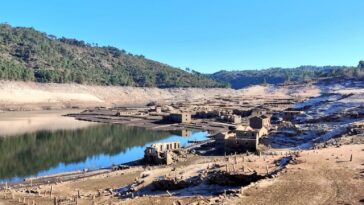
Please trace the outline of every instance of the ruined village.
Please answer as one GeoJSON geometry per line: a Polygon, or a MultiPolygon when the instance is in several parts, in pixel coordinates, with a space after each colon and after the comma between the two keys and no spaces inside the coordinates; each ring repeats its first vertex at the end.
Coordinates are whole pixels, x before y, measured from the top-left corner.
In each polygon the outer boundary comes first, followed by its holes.
{"type": "Polygon", "coordinates": [[[188,146],[182,146],[178,141],[152,144],[145,149],[143,158],[123,164],[116,164],[109,168],[93,170],[85,170],[48,176],[26,179],[21,183],[2,185],[0,196],[11,204],[52,204],[56,205],[69,204],[169,204],[177,205],[188,204],[248,204],[253,201],[257,204],[279,204],[283,196],[293,204],[301,204],[301,200],[315,200],[319,203],[329,204],[344,203],[355,204],[364,197],[364,184],[363,180],[364,164],[364,86],[361,81],[348,83],[338,80],[335,86],[327,86],[323,83],[313,83],[309,85],[289,85],[290,94],[272,97],[272,89],[287,89],[287,85],[263,87],[264,93],[238,96],[230,96],[224,95],[190,101],[177,101],[169,100],[149,102],[143,106],[97,107],[87,109],[79,113],[71,113],[67,115],[78,120],[143,127],[153,130],[172,130],[179,131],[183,137],[196,130],[208,131],[208,139],[200,141],[191,141],[188,146]],[[342,178],[335,185],[331,184],[333,178],[342,178]],[[310,182],[317,179],[320,183],[310,182]],[[316,190],[326,190],[320,193],[316,190]]]}
{"type": "Polygon", "coordinates": [[[0,5],[0,205],[364,205],[364,0],[287,0],[283,1],[249,0],[185,0],[181,1],[143,0],[62,0],[4,1],[0,5]]]}

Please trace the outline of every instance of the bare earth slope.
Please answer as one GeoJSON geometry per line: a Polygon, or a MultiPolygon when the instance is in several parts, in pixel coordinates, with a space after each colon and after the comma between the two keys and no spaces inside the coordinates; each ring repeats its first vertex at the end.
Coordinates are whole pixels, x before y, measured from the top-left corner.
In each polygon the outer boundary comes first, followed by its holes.
{"type": "Polygon", "coordinates": [[[164,102],[165,101],[186,101],[184,100],[194,101],[205,98],[209,99],[218,96],[225,97],[232,96],[257,97],[262,96],[276,98],[286,98],[292,95],[297,95],[303,97],[315,96],[319,94],[320,90],[316,87],[312,85],[292,86],[288,87],[266,86],[254,86],[247,88],[238,90],[218,88],[209,89],[197,88],[172,88],[168,89],[152,88],[129,87],[111,86],[97,86],[74,84],[39,83],[29,82],[7,81],[0,81],[0,109],[5,110],[28,110],[51,109],[59,109],[75,107],[103,106],[132,105],[142,105],[152,101],[164,102]]]}

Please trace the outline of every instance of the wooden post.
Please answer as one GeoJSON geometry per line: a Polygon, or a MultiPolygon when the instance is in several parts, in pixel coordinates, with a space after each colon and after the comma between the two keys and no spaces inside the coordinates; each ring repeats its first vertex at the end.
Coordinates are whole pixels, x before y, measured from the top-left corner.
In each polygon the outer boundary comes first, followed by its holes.
{"type": "Polygon", "coordinates": [[[77,190],[78,193],[77,194],[78,198],[81,198],[80,190],[77,190]]]}
{"type": "Polygon", "coordinates": [[[350,159],[351,162],[353,159],[353,154],[351,154],[350,159]]]}
{"type": "Polygon", "coordinates": [[[52,184],[51,186],[50,191],[50,196],[52,199],[53,188],[52,184]]]}
{"type": "Polygon", "coordinates": [[[58,201],[56,197],[54,197],[54,205],[58,205],[58,201]]]}

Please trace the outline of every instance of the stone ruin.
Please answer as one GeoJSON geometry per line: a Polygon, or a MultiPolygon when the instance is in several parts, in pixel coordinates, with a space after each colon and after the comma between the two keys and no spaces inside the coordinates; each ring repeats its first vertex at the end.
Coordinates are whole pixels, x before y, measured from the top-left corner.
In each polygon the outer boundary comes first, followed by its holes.
{"type": "Polygon", "coordinates": [[[145,149],[144,156],[144,162],[148,164],[164,164],[168,165],[172,164],[177,161],[178,161],[181,156],[186,155],[182,152],[184,152],[181,148],[181,146],[179,142],[169,142],[167,143],[159,143],[153,144],[145,149]]]}
{"type": "Polygon", "coordinates": [[[237,126],[236,129],[228,132],[218,133],[215,137],[215,148],[217,152],[224,153],[231,153],[238,152],[238,153],[246,151],[255,151],[258,149],[259,139],[269,134],[270,122],[270,118],[267,116],[255,116],[249,119],[249,126],[237,126]]]}
{"type": "Polygon", "coordinates": [[[174,123],[182,123],[186,124],[191,123],[192,120],[191,115],[189,112],[182,112],[180,113],[171,113],[168,115],[163,117],[163,119],[165,122],[174,123]]]}

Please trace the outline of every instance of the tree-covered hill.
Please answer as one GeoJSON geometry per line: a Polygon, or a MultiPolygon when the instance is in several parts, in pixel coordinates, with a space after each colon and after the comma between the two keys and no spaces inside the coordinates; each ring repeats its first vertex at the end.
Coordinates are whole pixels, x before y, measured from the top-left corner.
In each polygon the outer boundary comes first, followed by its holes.
{"type": "Polygon", "coordinates": [[[171,66],[147,59],[141,55],[133,55],[125,51],[112,47],[102,47],[90,44],[74,39],[60,38],[37,31],[33,28],[17,27],[13,27],[7,24],[0,24],[0,79],[9,80],[18,80],[42,82],[67,83],[73,82],[85,84],[133,86],[158,87],[227,87],[226,83],[218,82],[196,72],[191,73],[171,66]]]}
{"type": "Polygon", "coordinates": [[[211,78],[216,80],[223,81],[230,83],[231,87],[237,89],[252,85],[262,84],[266,83],[273,84],[279,84],[290,81],[295,82],[316,80],[322,78],[332,78],[336,77],[345,78],[363,78],[364,74],[364,61],[360,61],[358,67],[338,66],[325,66],[321,67],[315,66],[302,66],[295,68],[274,68],[259,70],[226,71],[220,71],[210,75],[211,78]]]}

